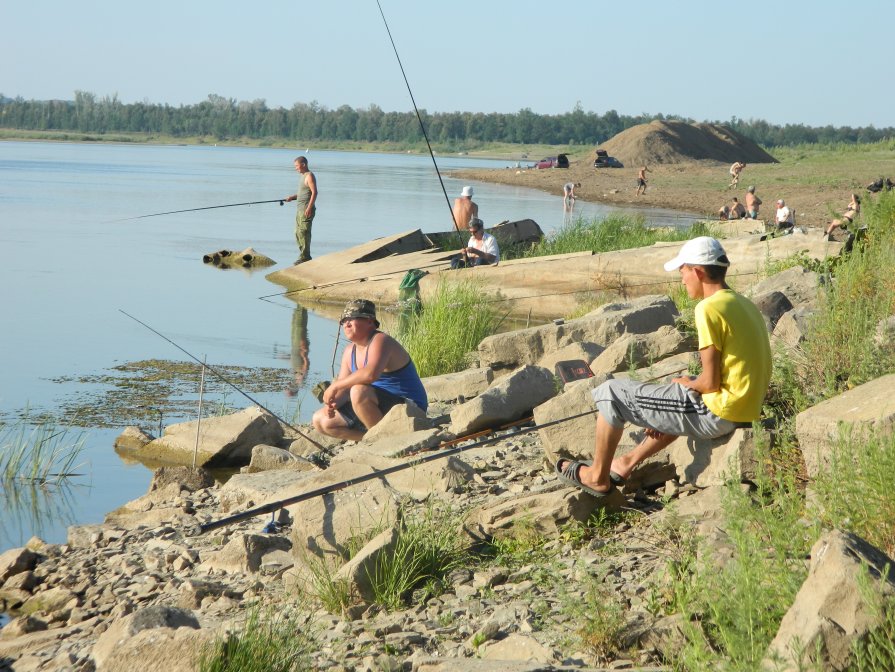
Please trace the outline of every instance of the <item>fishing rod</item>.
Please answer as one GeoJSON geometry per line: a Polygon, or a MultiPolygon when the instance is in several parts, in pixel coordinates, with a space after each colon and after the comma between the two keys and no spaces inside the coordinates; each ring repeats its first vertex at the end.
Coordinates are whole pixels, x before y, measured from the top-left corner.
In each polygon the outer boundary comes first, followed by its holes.
{"type": "MultiPolygon", "coordinates": [[[[454,216],[453,209],[432,149],[426,129],[417,106],[402,63],[385,16],[379,0],[376,0],[384,24],[408,91],[422,132],[444,195],[461,247],[465,248],[460,230],[459,225],[454,216]]],[[[468,261],[465,249],[463,255],[464,259],[468,261]]]]}
{"type": "Polygon", "coordinates": [[[199,525],[199,535],[228,525],[261,515],[274,512],[287,506],[330,494],[361,483],[376,479],[433,461],[459,454],[466,451],[537,430],[542,429],[585,416],[597,413],[597,408],[560,419],[520,429],[514,432],[487,438],[465,446],[459,446],[435,453],[414,458],[406,462],[333,484],[321,487],[311,491],[281,500],[275,501],[225,518],[199,525]]]}
{"type": "MultiPolygon", "coordinates": [[[[229,386],[276,419],[283,425],[289,428],[299,436],[305,439],[321,451],[324,452],[327,450],[323,446],[274,413],[247,393],[241,389],[214,367],[205,363],[176,343],[172,340],[142,321],[119,308],[119,312],[151,331],[175,347],[199,364],[204,366],[223,382],[229,386]]],[[[312,460],[300,456],[296,456],[298,459],[314,466],[319,466],[312,460]]]]}
{"type": "Polygon", "coordinates": [[[179,210],[155,213],[133,217],[113,220],[106,223],[112,223],[166,215],[214,209],[272,203],[278,203],[281,207],[284,203],[284,199],[273,199],[268,200],[249,202],[209,206],[179,210]]]}
{"type": "MultiPolygon", "coordinates": [[[[274,293],[257,297],[260,300],[265,300],[276,297],[285,296],[304,291],[308,291],[359,282],[364,282],[379,278],[386,278],[401,273],[399,270],[379,274],[320,284],[287,291],[274,293]]],[[[421,270],[436,267],[443,267],[448,263],[445,259],[436,263],[424,265],[416,267],[417,270],[421,270]]]]}

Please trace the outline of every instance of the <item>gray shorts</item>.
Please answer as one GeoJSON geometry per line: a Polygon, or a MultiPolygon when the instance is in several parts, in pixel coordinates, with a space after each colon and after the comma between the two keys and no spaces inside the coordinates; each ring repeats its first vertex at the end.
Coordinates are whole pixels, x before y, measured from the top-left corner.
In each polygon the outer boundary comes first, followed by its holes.
{"type": "Polygon", "coordinates": [[[651,384],[625,379],[614,379],[605,382],[591,392],[592,397],[600,413],[609,424],[616,428],[622,428],[626,422],[666,434],[704,439],[711,439],[729,434],[739,427],[750,425],[752,423],[735,423],[716,416],[705,406],[699,393],[677,383],[661,384],[651,384]]]}

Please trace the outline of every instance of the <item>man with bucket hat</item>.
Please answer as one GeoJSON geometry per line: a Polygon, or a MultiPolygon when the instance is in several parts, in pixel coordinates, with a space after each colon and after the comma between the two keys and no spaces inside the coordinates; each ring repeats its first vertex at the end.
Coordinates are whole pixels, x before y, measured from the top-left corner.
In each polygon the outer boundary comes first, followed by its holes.
{"type": "Polygon", "coordinates": [[[356,441],[361,439],[366,431],[376,425],[394,405],[412,403],[425,411],[428,405],[427,396],[415,366],[406,350],[395,339],[380,331],[374,302],[363,299],[348,301],[339,322],[350,345],[343,351],[339,375],[323,394],[323,407],[313,414],[312,423],[317,431],[337,438],[356,441]]]}
{"type": "Polygon", "coordinates": [[[771,355],[768,332],[761,314],[752,302],[729,288],[725,279],[730,262],[721,244],[712,237],[699,237],[687,242],[676,257],[664,265],[666,272],[678,271],[690,298],[702,299],[694,309],[701,369],[699,376],[680,376],[665,384],[649,384],[627,379],[611,379],[593,390],[592,396],[598,409],[594,457],[592,464],[561,458],[555,464],[559,479],[601,498],[623,483],[639,463],[662,450],[680,436],[703,439],[718,438],[750,424],[759,418],[771,375],[771,355]],[[614,457],[626,422],[645,428],[645,438],[631,451],[619,457],[614,457]]]}

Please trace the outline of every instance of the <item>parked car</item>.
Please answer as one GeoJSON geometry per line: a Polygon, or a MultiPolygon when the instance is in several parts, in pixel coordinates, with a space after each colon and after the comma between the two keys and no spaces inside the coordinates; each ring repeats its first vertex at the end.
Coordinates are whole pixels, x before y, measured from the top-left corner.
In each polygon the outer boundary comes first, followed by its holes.
{"type": "Polygon", "coordinates": [[[540,169],[552,168],[556,166],[557,158],[555,157],[549,157],[543,159],[539,161],[535,164],[535,168],[540,169]]]}
{"type": "Polygon", "coordinates": [[[623,168],[624,164],[614,157],[608,155],[607,151],[600,149],[596,149],[596,158],[594,162],[594,168],[623,168]]]}

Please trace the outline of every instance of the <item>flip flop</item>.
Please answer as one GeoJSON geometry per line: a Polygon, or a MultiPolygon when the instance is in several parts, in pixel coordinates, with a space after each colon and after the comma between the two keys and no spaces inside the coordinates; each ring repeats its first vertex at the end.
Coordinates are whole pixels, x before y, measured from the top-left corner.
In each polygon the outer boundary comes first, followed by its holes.
{"type": "Polygon", "coordinates": [[[590,466],[589,463],[565,459],[566,465],[564,469],[560,470],[559,463],[564,460],[562,458],[555,464],[555,472],[558,478],[564,482],[575,487],[592,496],[599,498],[605,497],[611,494],[615,490],[615,486],[610,480],[610,489],[605,492],[597,491],[583,484],[580,480],[578,474],[579,469],[583,466],[590,466]]]}
{"type": "Polygon", "coordinates": [[[623,486],[626,482],[626,478],[613,471],[610,470],[609,476],[610,480],[614,485],[619,486],[623,486]]]}

